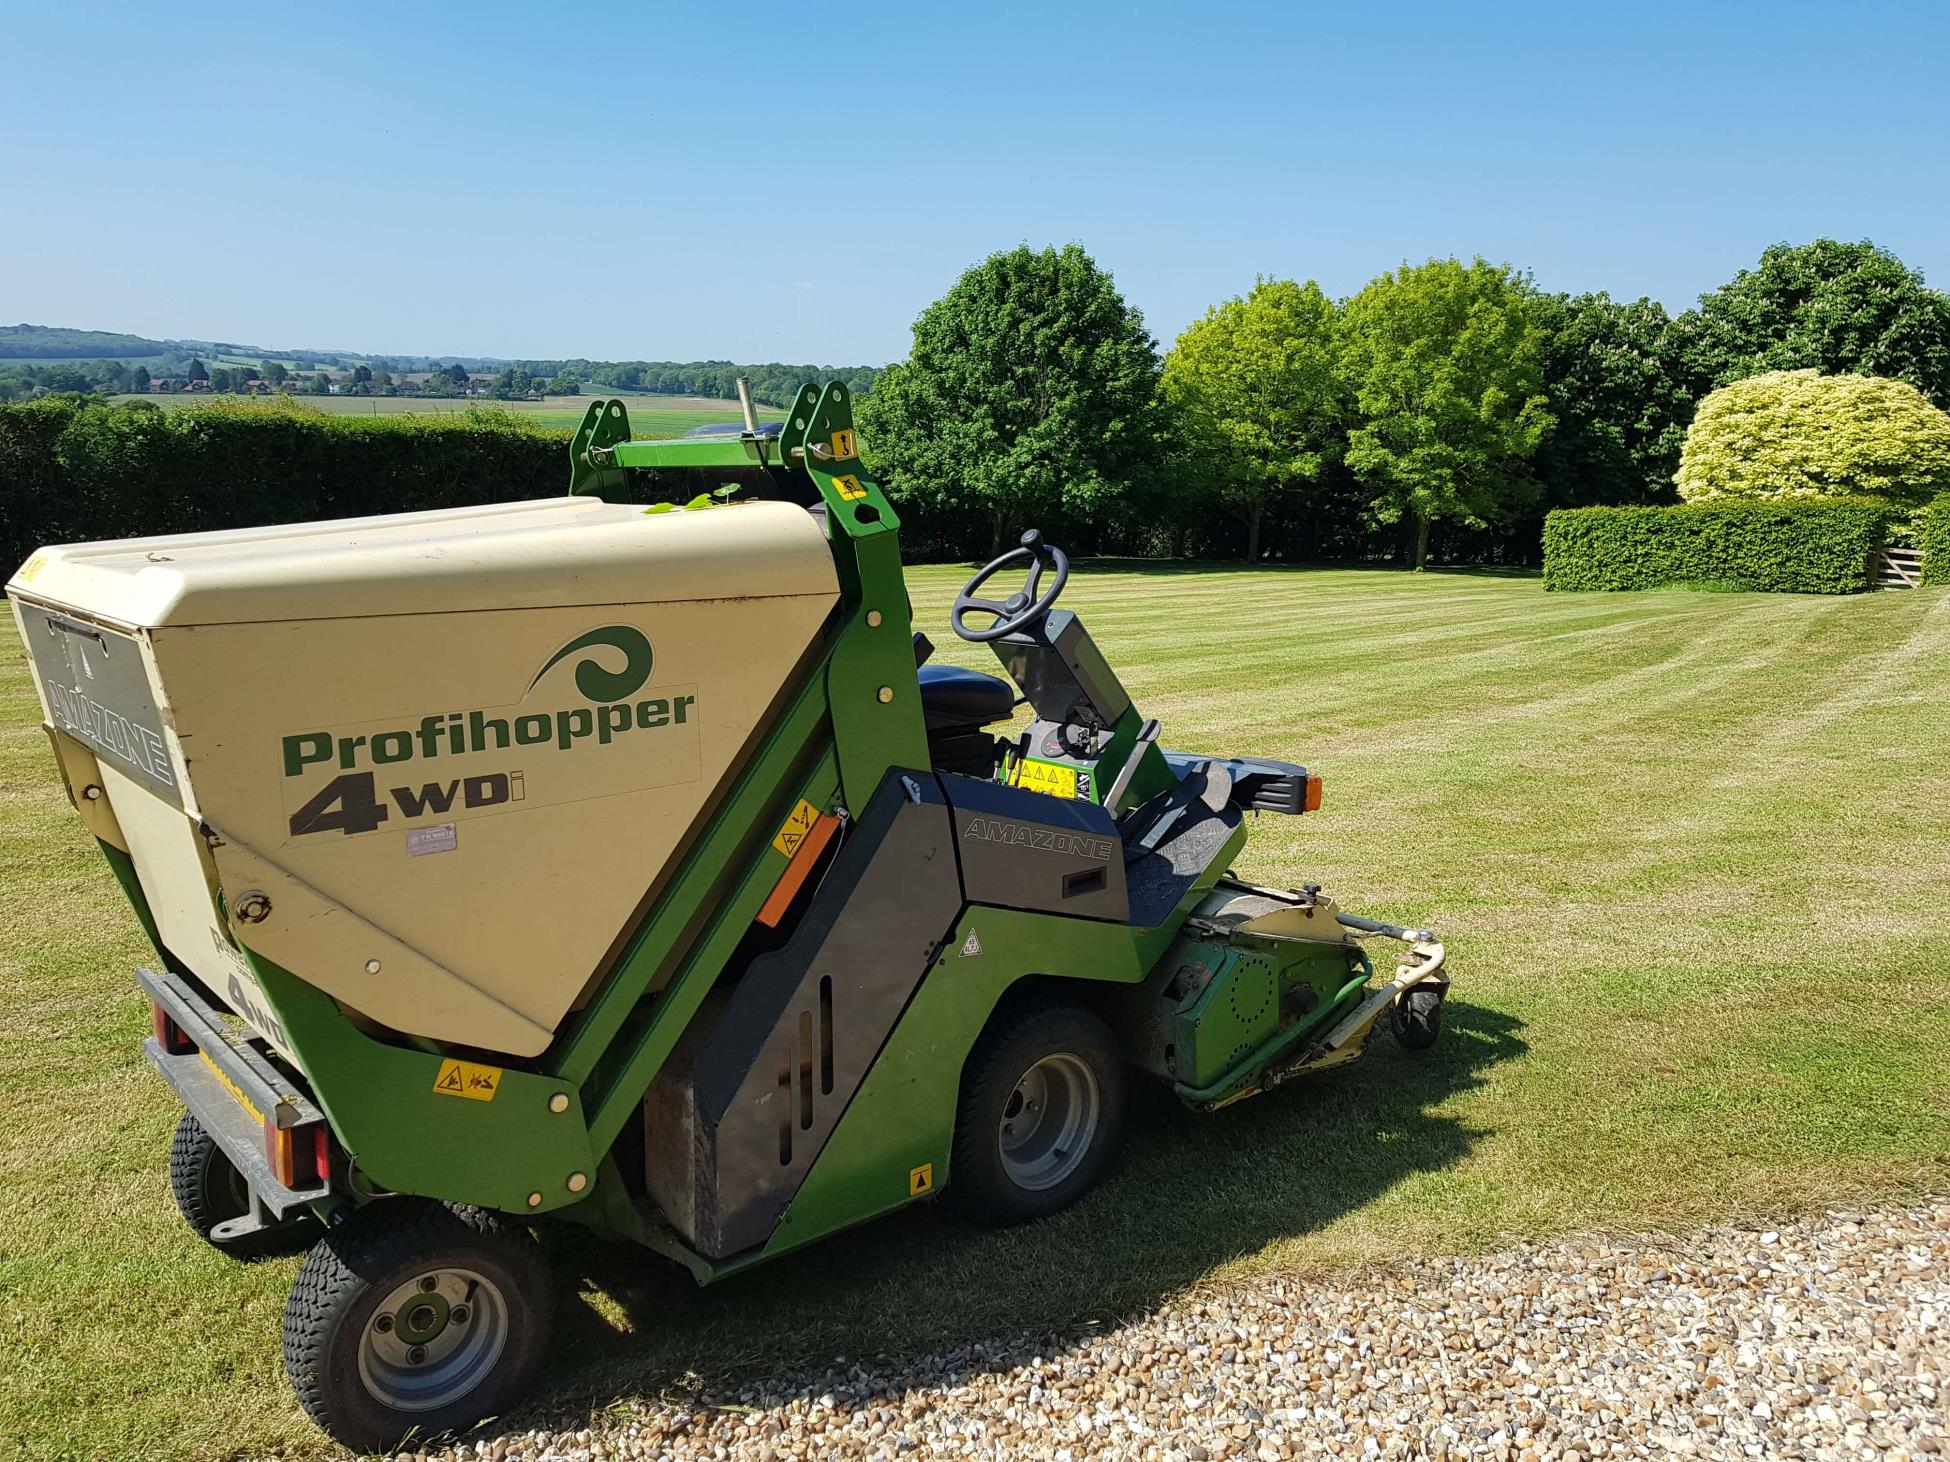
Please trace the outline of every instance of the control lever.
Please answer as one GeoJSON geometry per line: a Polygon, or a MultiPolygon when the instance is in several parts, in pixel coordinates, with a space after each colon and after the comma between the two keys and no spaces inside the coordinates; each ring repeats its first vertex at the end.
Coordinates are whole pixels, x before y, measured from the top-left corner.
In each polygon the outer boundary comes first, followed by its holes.
{"type": "Polygon", "coordinates": [[[1105,809],[1113,819],[1118,818],[1121,803],[1147,746],[1156,741],[1160,733],[1159,721],[1152,719],[1145,722],[1139,731],[1130,751],[1103,803],[1105,809]]]}

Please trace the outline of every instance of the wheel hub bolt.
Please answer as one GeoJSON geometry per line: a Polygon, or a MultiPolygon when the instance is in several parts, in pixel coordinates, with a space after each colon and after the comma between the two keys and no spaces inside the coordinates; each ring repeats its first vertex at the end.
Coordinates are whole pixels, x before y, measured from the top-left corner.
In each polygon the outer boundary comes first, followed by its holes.
{"type": "Polygon", "coordinates": [[[418,1282],[419,1289],[423,1292],[432,1292],[437,1286],[437,1278],[432,1275],[422,1276],[418,1282]]]}
{"type": "Polygon", "coordinates": [[[390,1314],[380,1314],[375,1321],[375,1328],[381,1333],[390,1333],[394,1327],[394,1317],[390,1314]]]}
{"type": "Polygon", "coordinates": [[[468,1318],[468,1308],[464,1304],[452,1306],[449,1312],[449,1322],[456,1324],[464,1324],[468,1318]]]}
{"type": "Polygon", "coordinates": [[[416,1345],[409,1350],[408,1355],[409,1364],[418,1365],[424,1362],[426,1358],[426,1351],[424,1347],[416,1345]]]}

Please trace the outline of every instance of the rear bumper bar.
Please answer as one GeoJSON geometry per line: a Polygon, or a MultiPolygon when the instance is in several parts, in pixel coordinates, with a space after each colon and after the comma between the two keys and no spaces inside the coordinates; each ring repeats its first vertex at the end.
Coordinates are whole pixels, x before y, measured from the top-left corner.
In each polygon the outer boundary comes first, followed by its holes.
{"type": "Polygon", "coordinates": [[[300,1213],[331,1195],[333,1184],[325,1179],[303,1187],[311,1172],[298,1174],[299,1187],[289,1186],[278,1178],[265,1151],[265,1127],[296,1133],[326,1125],[323,1112],[240,1033],[234,1032],[189,983],[173,973],[139,969],[136,980],[146,995],[195,1048],[187,1051],[168,1051],[153,1035],[143,1043],[146,1058],[246,1180],[253,1196],[252,1228],[263,1226],[259,1209],[273,1221],[300,1213]]]}

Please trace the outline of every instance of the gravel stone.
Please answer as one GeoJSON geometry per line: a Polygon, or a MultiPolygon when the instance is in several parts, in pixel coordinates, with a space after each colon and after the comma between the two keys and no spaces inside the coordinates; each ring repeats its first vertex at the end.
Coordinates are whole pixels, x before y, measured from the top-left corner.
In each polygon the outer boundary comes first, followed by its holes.
{"type": "Polygon", "coordinates": [[[1181,1297],[1122,1327],[1064,1339],[996,1339],[945,1354],[835,1363],[823,1372],[755,1378],[691,1406],[638,1401],[562,1424],[422,1455],[448,1462],[486,1455],[514,1462],[595,1462],[603,1458],[756,1459],[1131,1459],[1135,1462],[1276,1462],[1290,1458],[1607,1462],[1611,1458],[1790,1458],[1805,1462],[1936,1462],[1950,1456],[1950,1198],[1909,1207],[1837,1212],[1767,1228],[1720,1227],[1685,1238],[1585,1235],[1469,1258],[1407,1260],[1324,1284],[1277,1277],[1181,1297]]]}

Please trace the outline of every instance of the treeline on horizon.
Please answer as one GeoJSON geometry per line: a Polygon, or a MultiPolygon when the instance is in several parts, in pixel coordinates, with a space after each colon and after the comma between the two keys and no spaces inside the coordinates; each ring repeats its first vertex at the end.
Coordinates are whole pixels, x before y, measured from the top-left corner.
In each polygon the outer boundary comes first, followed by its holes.
{"type": "MultiPolygon", "coordinates": [[[[1389,270],[1343,299],[1311,282],[1267,277],[1213,307],[1165,348],[1083,247],[1005,250],[972,267],[916,319],[908,358],[883,369],[697,362],[529,361],[490,378],[449,364],[424,383],[393,379],[383,365],[293,380],[278,362],[266,363],[277,389],[522,398],[544,390],[731,396],[744,373],[761,403],[784,406],[805,380],[839,377],[856,392],[863,453],[901,508],[904,552],[913,560],[980,557],[1034,525],[1078,552],[1268,560],[1536,563],[1546,514],[1560,507],[1677,503],[1676,474],[1700,403],[1713,392],[1778,372],[1884,379],[1915,395],[1924,444],[1950,404],[1950,300],[1894,255],[1866,241],[1770,246],[1756,263],[1675,315],[1656,300],[1542,292],[1520,268],[1442,258],[1389,270]]],[[[1841,441],[1848,393],[1796,393],[1783,431],[1841,441]]],[[[71,366],[25,366],[33,396],[72,398],[97,410],[104,389],[58,376],[71,366]]],[[[489,501],[516,496],[526,483],[476,483],[489,501]]],[[[1867,491],[1855,466],[1843,468],[1837,490],[1867,491]]]]}
{"type": "Polygon", "coordinates": [[[756,401],[784,408],[807,381],[841,380],[858,395],[869,392],[878,373],[875,367],[777,363],[742,364],[728,360],[687,361],[521,360],[451,356],[390,356],[311,352],[278,352],[219,342],[153,341],[130,335],[23,325],[0,328],[0,363],[0,402],[29,401],[53,394],[142,394],[166,392],[173,381],[218,393],[282,391],[297,394],[417,395],[451,396],[488,394],[506,399],[595,391],[734,399],[739,376],[749,377],[756,401]],[[478,376],[491,383],[470,392],[466,387],[478,376]],[[409,374],[429,377],[424,381],[407,381],[409,374]]]}
{"type": "Polygon", "coordinates": [[[1165,349],[1083,247],[1000,252],[970,269],[917,319],[909,358],[886,368],[859,407],[862,450],[903,511],[905,549],[919,558],[982,556],[1032,525],[1084,552],[1270,560],[1537,563],[1545,514],[1558,507],[1678,503],[1675,478],[1696,408],[1714,390],[1777,371],[1878,377],[1908,383],[1934,408],[1950,406],[1950,299],[1873,242],[1781,244],[1676,315],[1655,300],[1542,292],[1524,270],[1483,260],[1435,259],[1386,271],[1347,298],[1332,298],[1313,281],[1266,277],[1205,313],[1165,349]]]}

